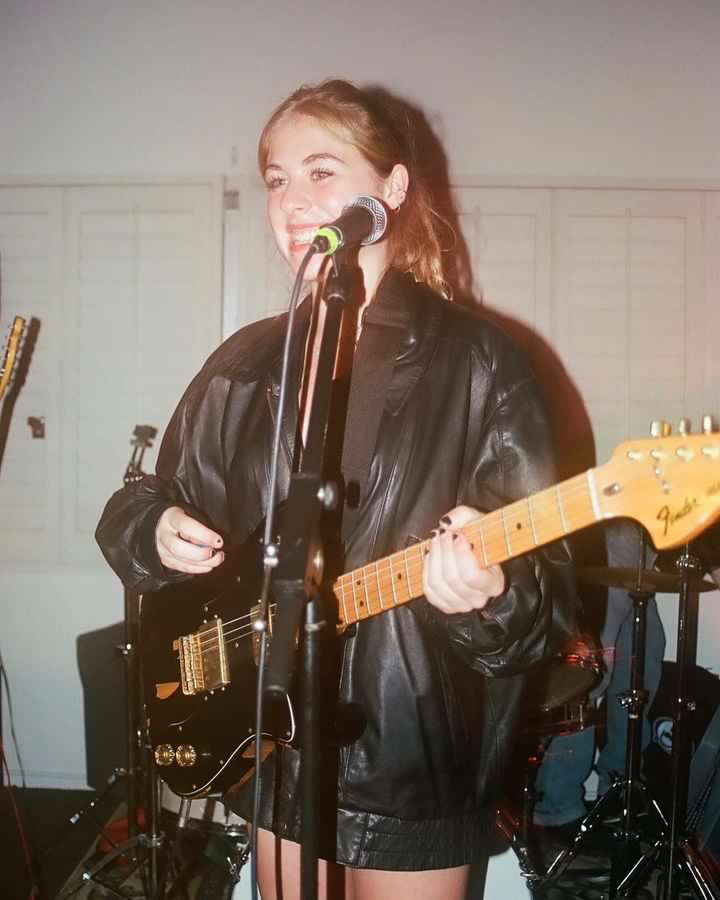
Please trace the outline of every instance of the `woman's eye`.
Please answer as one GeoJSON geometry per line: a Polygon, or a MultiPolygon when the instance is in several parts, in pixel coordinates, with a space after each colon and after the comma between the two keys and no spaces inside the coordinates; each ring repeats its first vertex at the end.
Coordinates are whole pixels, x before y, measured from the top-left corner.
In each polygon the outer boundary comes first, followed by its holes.
{"type": "Polygon", "coordinates": [[[312,170],[311,174],[311,178],[316,181],[323,180],[335,174],[329,169],[318,168],[312,170]]]}
{"type": "Polygon", "coordinates": [[[275,190],[280,187],[285,183],[285,179],[281,176],[272,176],[267,178],[266,179],[266,186],[268,190],[275,190]]]}

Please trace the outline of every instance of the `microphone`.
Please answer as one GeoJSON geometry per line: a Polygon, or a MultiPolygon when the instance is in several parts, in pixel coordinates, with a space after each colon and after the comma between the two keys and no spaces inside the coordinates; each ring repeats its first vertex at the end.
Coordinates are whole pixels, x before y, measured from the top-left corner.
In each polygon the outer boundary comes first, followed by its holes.
{"type": "Polygon", "coordinates": [[[333,222],[318,229],[313,238],[311,246],[318,252],[324,255],[332,255],[342,248],[357,244],[364,245],[373,243],[382,237],[387,227],[387,214],[384,204],[379,200],[371,196],[359,196],[344,207],[341,216],[333,222]]]}

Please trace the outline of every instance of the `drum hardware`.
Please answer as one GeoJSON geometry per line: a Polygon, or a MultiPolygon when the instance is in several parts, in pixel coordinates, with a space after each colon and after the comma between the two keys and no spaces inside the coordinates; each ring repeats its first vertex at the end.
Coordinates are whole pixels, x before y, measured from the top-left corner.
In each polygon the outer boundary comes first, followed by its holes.
{"type": "Polygon", "coordinates": [[[699,592],[715,589],[715,584],[702,578],[700,562],[687,545],[678,560],[678,573],[674,575],[645,570],[640,565],[636,573],[637,590],[629,583],[628,574],[633,570],[600,568],[578,571],[578,579],[628,590],[633,602],[632,660],[630,689],[619,700],[628,713],[625,778],[616,780],[582,821],[569,847],[559,853],[541,877],[534,875],[532,890],[541,892],[532,896],[544,896],[545,889],[556,883],[592,830],[603,822],[609,805],[619,797],[623,803],[620,826],[613,834],[614,846],[611,858],[610,898],[636,897],[653,868],[664,865],[663,900],[678,900],[683,875],[689,889],[701,900],[718,900],[720,893],[711,871],[688,835],[688,787],[690,768],[690,716],[695,704],[688,696],[688,671],[695,666],[699,592]],[[671,814],[669,822],[639,776],[643,711],[648,697],[643,685],[647,603],[656,591],[679,593],[677,656],[678,683],[673,717],[671,814]],[[641,796],[649,818],[654,819],[655,833],[651,835],[648,823],[641,829],[638,819],[637,795],[641,796]],[[649,847],[641,852],[641,838],[649,847]]]}
{"type": "Polygon", "coordinates": [[[676,655],[678,680],[673,714],[672,747],[671,761],[672,767],[670,802],[670,819],[659,838],[639,860],[628,877],[646,872],[652,865],[663,865],[663,900],[675,900],[679,897],[683,878],[693,894],[702,900],[719,900],[720,891],[709,867],[697,851],[688,829],[688,808],[691,744],[691,718],[695,705],[689,696],[689,679],[696,662],[699,592],[693,587],[702,569],[699,558],[691,552],[691,545],[687,544],[677,561],[680,588],[679,595],[677,645],[676,655]]]}
{"type": "Polygon", "coordinates": [[[197,900],[227,900],[240,880],[242,870],[250,855],[249,836],[245,821],[227,809],[219,795],[211,795],[203,799],[179,797],[166,784],[161,783],[160,801],[163,814],[176,817],[174,828],[176,839],[172,863],[177,871],[175,879],[176,884],[184,884],[188,873],[192,875],[200,868],[202,872],[196,893],[197,900]],[[183,834],[195,840],[184,842],[180,839],[183,834]],[[198,836],[203,839],[198,843],[198,836]]]}
{"type": "Polygon", "coordinates": [[[540,899],[546,896],[546,869],[532,824],[534,810],[538,797],[535,786],[536,778],[547,748],[553,737],[580,731],[594,723],[595,707],[588,695],[601,681],[603,670],[600,652],[588,648],[587,642],[582,642],[577,649],[560,655],[545,665],[534,670],[532,683],[527,698],[527,705],[533,710],[529,715],[524,734],[533,738],[534,744],[527,757],[521,795],[519,816],[514,816],[506,804],[498,810],[496,825],[507,839],[518,860],[519,866],[531,897],[540,899]]]}
{"type": "MultiPolygon", "coordinates": [[[[578,581],[599,586],[619,588],[626,591],[637,590],[646,591],[651,594],[658,593],[680,593],[682,578],[681,574],[655,570],[638,570],[631,568],[598,566],[581,568],[577,570],[576,574],[578,581]]],[[[718,589],[713,581],[705,579],[698,575],[690,575],[689,589],[694,592],[704,592],[718,589]]]]}
{"type": "Polygon", "coordinates": [[[526,734],[550,736],[582,730],[590,724],[595,711],[588,695],[602,679],[603,667],[600,655],[584,642],[571,652],[560,654],[550,662],[533,670],[533,677],[526,700],[528,707],[533,711],[529,713],[526,734]]]}
{"type": "MultiPolygon", "coordinates": [[[[666,826],[666,821],[656,802],[650,797],[640,776],[643,711],[649,695],[644,687],[644,671],[647,605],[654,593],[647,590],[629,590],[633,605],[632,651],[630,689],[618,699],[628,713],[628,726],[624,778],[618,777],[582,820],[568,847],[559,852],[546,869],[537,887],[543,890],[557,883],[592,833],[607,821],[609,811],[619,803],[622,813],[611,843],[609,897],[637,897],[641,887],[635,863],[640,855],[640,839],[647,836],[647,824],[641,833],[638,816],[641,811],[655,818],[658,833],[666,826]]],[[[639,567],[636,580],[641,584],[643,572],[639,567]]]]}
{"type": "MultiPolygon", "coordinates": [[[[655,572],[645,570],[645,537],[643,533],[637,570],[594,568],[579,571],[577,579],[628,590],[633,606],[632,646],[629,689],[618,699],[628,716],[624,778],[617,777],[611,786],[582,820],[569,845],[558,853],[546,868],[539,858],[530,829],[535,798],[533,787],[535,774],[526,783],[523,795],[523,820],[520,824],[520,838],[513,842],[524,846],[515,848],[525,877],[532,897],[545,897],[548,889],[556,885],[591,834],[607,820],[609,810],[620,804],[622,812],[618,826],[614,832],[610,856],[610,898],[637,897],[642,886],[640,878],[646,872],[641,851],[641,837],[656,847],[662,845],[662,836],[667,829],[667,821],[655,800],[651,798],[640,776],[643,716],[649,693],[644,688],[647,605],[659,587],[655,572]],[[648,838],[648,824],[641,830],[637,815],[641,810],[654,820],[654,833],[648,838]]],[[[538,769],[551,735],[539,743],[540,753],[536,753],[528,770],[538,769]]],[[[670,583],[666,574],[663,589],[670,583]]]]}

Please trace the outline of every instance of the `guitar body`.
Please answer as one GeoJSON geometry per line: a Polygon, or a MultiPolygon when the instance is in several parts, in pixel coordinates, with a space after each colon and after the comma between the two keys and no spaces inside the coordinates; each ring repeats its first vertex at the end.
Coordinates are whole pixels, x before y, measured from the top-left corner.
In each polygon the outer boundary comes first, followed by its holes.
{"type": "MultiPolygon", "coordinates": [[[[141,607],[141,652],[143,681],[152,742],[160,775],[175,793],[189,797],[227,789],[252,771],[254,760],[255,699],[257,678],[251,626],[251,610],[259,595],[259,546],[255,540],[251,548],[226,561],[216,572],[183,581],[143,595],[141,607]],[[182,671],[205,666],[204,684],[187,683],[182,671]],[[201,631],[194,647],[178,647],[184,636],[195,636],[201,631]],[[223,668],[222,677],[212,675],[223,668]]],[[[264,721],[267,735],[289,743],[296,735],[292,705],[288,698],[276,702],[266,701],[264,721]]]]}

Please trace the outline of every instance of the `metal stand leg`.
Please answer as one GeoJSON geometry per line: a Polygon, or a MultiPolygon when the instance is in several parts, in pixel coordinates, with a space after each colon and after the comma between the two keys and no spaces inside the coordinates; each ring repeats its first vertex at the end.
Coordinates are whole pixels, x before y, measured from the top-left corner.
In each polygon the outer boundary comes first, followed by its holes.
{"type": "Polygon", "coordinates": [[[687,838],[687,814],[690,761],[690,717],[694,711],[694,702],[688,699],[688,687],[689,673],[696,664],[696,655],[699,596],[697,592],[691,592],[689,584],[691,577],[703,574],[699,559],[691,554],[687,545],[677,564],[681,577],[678,619],[677,655],[678,683],[673,722],[672,773],[673,786],[670,823],[665,845],[665,861],[664,900],[677,900],[683,876],[693,891],[704,900],[716,900],[720,895],[720,890],[714,885],[703,863],[687,838]]]}
{"type": "Polygon", "coordinates": [[[610,898],[634,896],[626,892],[636,889],[647,870],[644,859],[640,854],[640,832],[637,822],[637,815],[641,804],[645,812],[652,812],[657,820],[659,832],[667,825],[657,804],[649,800],[644,783],[640,776],[642,745],[642,725],[648,694],[644,687],[644,666],[646,643],[647,604],[653,595],[651,591],[639,590],[629,591],[633,602],[633,616],[631,678],[629,690],[618,699],[628,712],[628,727],[624,778],[615,782],[582,821],[570,845],[555,858],[547,870],[543,884],[550,885],[560,878],[580,850],[590,833],[601,825],[608,810],[618,801],[622,806],[622,818],[620,826],[613,836],[615,844],[611,854],[610,898]]]}

